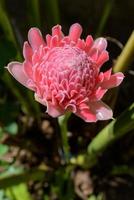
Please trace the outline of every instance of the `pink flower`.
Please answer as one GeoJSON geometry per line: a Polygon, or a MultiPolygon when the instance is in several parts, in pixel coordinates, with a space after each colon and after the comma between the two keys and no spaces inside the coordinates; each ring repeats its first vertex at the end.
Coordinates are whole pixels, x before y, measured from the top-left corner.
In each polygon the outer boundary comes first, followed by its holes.
{"type": "Polygon", "coordinates": [[[72,112],[87,122],[95,122],[98,120],[106,120],[112,118],[112,110],[105,104],[101,100],[103,96],[109,88],[117,87],[122,81],[125,76],[121,73],[117,73],[111,76],[111,69],[105,72],[100,72],[101,65],[109,59],[108,52],[106,51],[107,43],[104,38],[99,38],[94,41],[89,34],[85,40],[79,38],[82,32],[82,27],[76,23],[71,26],[68,36],[64,36],[61,30],[61,26],[57,25],[52,28],[52,35],[46,35],[46,39],[44,40],[40,32],[37,28],[31,28],[28,34],[28,42],[24,42],[23,54],[25,59],[23,63],[15,62],[8,63],[8,70],[14,77],[17,80],[22,84],[35,92],[35,99],[39,102],[47,107],[48,114],[54,117],[62,116],[67,110],[72,112]]]}

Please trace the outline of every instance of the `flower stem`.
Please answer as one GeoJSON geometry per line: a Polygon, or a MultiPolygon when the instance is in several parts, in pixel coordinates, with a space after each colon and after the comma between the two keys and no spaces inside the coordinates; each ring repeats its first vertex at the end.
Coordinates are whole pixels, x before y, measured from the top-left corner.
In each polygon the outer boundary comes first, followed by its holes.
{"type": "Polygon", "coordinates": [[[78,165],[84,168],[90,168],[97,164],[98,160],[98,157],[103,153],[106,148],[116,141],[122,137],[126,134],[133,130],[134,130],[134,103],[129,107],[128,107],[126,111],[125,111],[116,119],[111,122],[99,132],[95,138],[89,143],[87,150],[87,154],[80,155],[76,158],[71,159],[71,163],[75,165],[78,165]]]}
{"type": "MultiPolygon", "coordinates": [[[[14,83],[10,77],[6,72],[3,77],[1,77],[4,83],[10,88],[12,92],[18,99],[25,108],[27,112],[28,115],[32,115],[36,117],[34,118],[38,118],[38,122],[40,119],[40,109],[37,103],[34,101],[33,96],[30,91],[26,91],[27,94],[26,95],[28,98],[31,104],[33,109],[30,108],[31,107],[29,103],[27,101],[25,97],[21,94],[21,90],[17,88],[17,87],[14,83]],[[32,109],[33,110],[35,111],[33,113],[32,109]]],[[[6,2],[2,1],[4,2],[0,2],[0,25],[2,28],[5,34],[5,35],[8,39],[8,40],[12,41],[14,45],[17,49],[17,54],[16,58],[20,61],[22,60],[22,56],[20,52],[19,51],[19,46],[17,40],[15,36],[11,22],[9,18],[6,10],[4,6],[5,5],[4,3],[6,2]]]]}
{"type": "Polygon", "coordinates": [[[35,181],[39,180],[37,181],[43,180],[46,175],[46,173],[52,173],[47,169],[40,169],[36,168],[38,169],[33,169],[29,171],[25,171],[24,173],[24,171],[16,173],[4,174],[4,173],[2,174],[1,172],[0,183],[0,188],[4,189],[17,185],[21,184],[19,183],[28,182],[30,180],[35,180],[35,181]]]}
{"type": "MultiPolygon", "coordinates": [[[[6,2],[1,2],[0,5],[0,25],[2,28],[4,32],[6,37],[7,37],[8,40],[12,41],[16,48],[19,49],[18,44],[16,40],[16,37],[15,37],[13,29],[7,13],[4,7],[5,3],[6,2]]],[[[17,57],[20,61],[21,59],[21,55],[19,51],[17,53],[17,57]]]]}
{"type": "MultiPolygon", "coordinates": [[[[38,119],[39,122],[40,120],[40,109],[39,105],[35,102],[33,98],[33,94],[32,93],[28,91],[26,95],[29,101],[27,101],[25,97],[22,95],[21,90],[17,88],[17,87],[14,83],[10,77],[6,72],[3,77],[1,77],[4,83],[10,88],[12,92],[18,99],[25,108],[27,112],[28,115],[31,115],[38,119]],[[31,105],[29,103],[30,101],[31,105]]],[[[4,8],[5,2],[3,1],[1,2],[0,3],[0,25],[2,28],[5,34],[6,38],[12,42],[17,49],[17,54],[16,56],[17,60],[21,61],[22,60],[22,56],[20,52],[18,51],[20,50],[17,39],[16,39],[12,25],[9,17],[5,7],[4,8]]]]}
{"type": "Polygon", "coordinates": [[[63,150],[65,157],[66,162],[68,163],[70,155],[70,148],[68,142],[67,131],[68,133],[67,124],[67,123],[71,113],[66,113],[65,115],[58,118],[59,125],[60,127],[61,135],[63,150]]]}
{"type": "Polygon", "coordinates": [[[59,24],[60,22],[60,17],[59,4],[59,0],[48,0],[44,1],[44,6],[46,9],[47,12],[48,10],[47,14],[49,21],[48,20],[47,24],[48,22],[50,27],[56,24],[59,24]]]}
{"type": "Polygon", "coordinates": [[[108,146],[115,141],[122,137],[130,131],[134,129],[134,102],[128,109],[121,114],[118,118],[114,120],[110,123],[103,129],[101,130],[88,146],[88,156],[91,157],[97,158],[106,148],[108,146]]]}
{"type": "Polygon", "coordinates": [[[14,95],[19,101],[21,104],[22,105],[25,107],[27,115],[33,115],[31,109],[30,110],[30,105],[25,99],[21,93],[18,87],[14,83],[11,78],[11,77],[8,72],[5,72],[1,78],[2,80],[5,84],[11,91],[14,95]]]}
{"type": "Polygon", "coordinates": [[[27,8],[30,24],[32,26],[36,26],[40,28],[41,26],[40,11],[40,1],[38,0],[30,0],[28,1],[27,2],[27,6],[28,10],[27,8]],[[30,16],[29,14],[30,11],[30,16]]]}
{"type": "Polygon", "coordinates": [[[122,52],[118,58],[114,67],[113,68],[114,72],[118,72],[121,71],[123,72],[127,70],[127,69],[134,59],[134,31],[133,31],[128,40],[122,52]]]}
{"type": "Polygon", "coordinates": [[[95,38],[100,37],[102,34],[106,24],[111,13],[114,3],[115,0],[106,0],[104,6],[104,10],[103,10],[99,25],[95,35],[95,38]]]}

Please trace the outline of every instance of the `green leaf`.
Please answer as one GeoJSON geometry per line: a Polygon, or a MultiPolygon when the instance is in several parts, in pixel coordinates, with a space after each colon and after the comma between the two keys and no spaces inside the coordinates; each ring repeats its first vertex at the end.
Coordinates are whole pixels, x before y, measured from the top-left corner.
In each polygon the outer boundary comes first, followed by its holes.
{"type": "Polygon", "coordinates": [[[8,170],[3,171],[5,172],[0,173],[0,181],[2,178],[2,180],[6,178],[11,176],[11,177],[15,175],[17,175],[23,172],[23,169],[20,167],[15,167],[11,165],[6,169],[8,170]]]}
{"type": "Polygon", "coordinates": [[[5,6],[0,0],[0,25],[4,32],[7,38],[11,41],[16,45],[16,41],[13,30],[10,20],[10,19],[5,8],[5,6]]]}
{"type": "Polygon", "coordinates": [[[0,145],[0,156],[5,154],[5,152],[6,154],[9,148],[7,145],[1,144],[0,145]]]}
{"type": "Polygon", "coordinates": [[[10,199],[7,197],[6,198],[5,191],[4,190],[0,190],[0,200],[12,200],[10,199]]]}
{"type": "Polygon", "coordinates": [[[4,131],[5,131],[12,135],[16,135],[18,131],[18,126],[16,122],[15,122],[8,124],[5,128],[4,126],[4,131]]]}
{"type": "Polygon", "coordinates": [[[16,102],[12,102],[6,101],[8,102],[5,102],[1,104],[0,105],[0,121],[4,124],[9,124],[13,122],[16,118],[17,117],[20,110],[19,111],[20,107],[19,109],[19,104],[14,103],[16,102]]]}
{"type": "Polygon", "coordinates": [[[21,199],[28,200],[32,200],[30,193],[28,191],[27,185],[23,183],[18,185],[17,185],[10,188],[7,188],[6,192],[7,196],[9,196],[12,200],[16,199],[14,200],[23,200],[21,199]]]}
{"type": "Polygon", "coordinates": [[[89,155],[93,154],[97,155],[104,150],[105,150],[105,148],[113,142],[120,138],[126,134],[130,131],[134,129],[134,103],[116,119],[114,120],[101,130],[88,146],[88,151],[89,155]]]}
{"type": "MultiPolygon", "coordinates": [[[[34,169],[26,172],[22,172],[24,171],[20,172],[16,173],[17,172],[12,173],[10,172],[2,173],[2,176],[0,173],[0,188],[4,188],[3,189],[11,187],[14,185],[17,185],[21,183],[24,183],[30,180],[43,180],[45,176],[47,179],[46,175],[46,171],[44,170],[34,169]]],[[[47,173],[48,175],[48,170],[47,173]]]]}
{"type": "Polygon", "coordinates": [[[89,200],[104,200],[104,196],[103,193],[99,193],[96,197],[93,193],[88,199],[89,200]]]}
{"type": "Polygon", "coordinates": [[[134,177],[134,168],[132,167],[130,167],[126,165],[121,165],[123,166],[114,166],[111,172],[112,175],[128,175],[134,177]]]}
{"type": "Polygon", "coordinates": [[[97,200],[96,196],[95,195],[91,195],[88,199],[89,200],[97,200]]]}
{"type": "Polygon", "coordinates": [[[27,8],[28,14],[28,15],[31,27],[32,26],[36,26],[40,28],[41,24],[40,15],[40,1],[36,0],[27,0],[27,6],[28,10],[27,8]]]}
{"type": "Polygon", "coordinates": [[[4,65],[5,67],[9,61],[14,58],[15,58],[15,57],[17,53],[16,49],[13,43],[12,42],[7,40],[8,39],[2,38],[0,41],[0,73],[3,73],[4,69],[4,65]]]}
{"type": "Polygon", "coordinates": [[[3,129],[0,127],[0,139],[1,139],[4,133],[3,129]]]}
{"type": "Polygon", "coordinates": [[[102,34],[106,24],[111,13],[114,3],[115,0],[106,0],[105,2],[103,11],[100,18],[100,22],[98,26],[98,29],[97,29],[95,37],[98,37],[102,35],[100,34],[102,34]]]}
{"type": "Polygon", "coordinates": [[[48,195],[44,195],[44,199],[42,200],[49,200],[50,199],[48,195]]]}
{"type": "Polygon", "coordinates": [[[44,7],[46,8],[46,12],[48,17],[48,23],[50,27],[51,27],[56,24],[59,24],[60,22],[60,17],[59,4],[59,0],[46,0],[42,3],[44,3],[44,7]]]}

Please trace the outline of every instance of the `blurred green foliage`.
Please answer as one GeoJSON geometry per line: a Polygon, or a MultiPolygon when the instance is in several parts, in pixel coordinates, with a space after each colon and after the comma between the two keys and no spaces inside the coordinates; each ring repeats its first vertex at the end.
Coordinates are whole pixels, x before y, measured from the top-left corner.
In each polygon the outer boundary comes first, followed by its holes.
{"type": "MultiPolygon", "coordinates": [[[[69,10],[68,17],[68,21],[72,23],[76,20],[80,22],[80,17],[76,11],[81,9],[84,17],[86,8],[92,13],[95,4],[97,12],[99,9],[99,14],[94,16],[91,25],[96,20],[99,24],[95,24],[96,34],[93,30],[95,36],[101,36],[105,31],[114,7],[116,8],[114,13],[118,13],[118,6],[114,5],[118,2],[111,0],[104,0],[102,4],[97,1],[86,1],[92,5],[84,8],[76,5],[83,5],[82,1],[77,2],[53,0],[26,0],[21,2],[24,7],[21,11],[21,3],[15,13],[16,20],[8,8],[15,6],[16,1],[1,0],[0,3],[0,90],[0,162],[0,200],[32,200],[34,199],[29,190],[28,183],[32,181],[32,183],[38,182],[43,184],[44,192],[41,200],[59,199],[60,200],[73,200],[77,199],[74,189],[74,172],[77,167],[85,168],[84,163],[86,161],[86,166],[89,170],[91,164],[92,167],[96,165],[98,159],[110,144],[125,134],[127,134],[134,129],[133,115],[134,115],[133,103],[123,115],[107,125],[104,124],[103,128],[93,140],[88,144],[86,140],[87,145],[82,152],[78,150],[78,157],[81,158],[79,162],[71,152],[67,139],[68,134],[67,126],[68,119],[61,122],[61,131],[66,132],[62,136],[64,141],[62,146],[59,141],[62,138],[58,137],[58,152],[60,156],[61,162],[55,165],[53,161],[49,167],[44,164],[44,160],[48,163],[50,162],[48,158],[44,159],[46,150],[39,147],[38,146],[34,149],[37,141],[42,142],[44,137],[44,133],[36,133],[43,130],[44,115],[39,104],[34,101],[33,94],[23,87],[18,85],[15,80],[13,80],[4,67],[11,61],[15,60],[22,61],[22,43],[25,39],[25,33],[30,26],[36,26],[43,30],[46,23],[46,29],[49,30],[54,24],[63,23],[66,29],[67,23],[64,17],[64,6],[69,5],[66,11],[69,10]],[[28,167],[22,164],[20,157],[17,163],[17,156],[22,151],[26,156],[29,152],[31,148],[34,155],[42,161],[36,167],[29,162],[33,159],[31,154],[27,161],[30,163],[28,167]],[[20,14],[23,23],[17,24],[16,22],[20,14]],[[17,148],[19,149],[16,158],[12,155],[17,148]],[[20,145],[22,138],[26,139],[26,144],[20,145]],[[64,158],[61,146],[66,154],[67,162],[64,158]],[[70,13],[74,12],[74,19],[70,19],[70,13]],[[35,133],[39,135],[33,141],[35,133]],[[72,3],[74,3],[75,10],[73,10],[72,3]],[[27,149],[22,149],[25,145],[27,149]],[[70,162],[70,157],[74,162],[70,162]],[[26,30],[22,30],[24,26],[26,30]],[[92,161],[89,159],[89,154],[92,161]],[[15,139],[15,145],[13,142],[15,139]]],[[[124,174],[133,177],[134,175],[134,170],[126,165],[122,165],[120,166],[114,166],[110,173],[116,175],[124,174]]],[[[88,200],[105,200],[103,193],[99,193],[88,196],[88,200]]],[[[50,140],[48,138],[42,146],[47,146],[48,155],[50,155],[51,149],[47,143],[49,144],[50,140]]],[[[47,137],[50,138],[51,131],[44,122],[45,130],[49,129],[47,137]]],[[[89,20],[85,21],[83,19],[85,28],[89,20]]],[[[60,158],[53,155],[56,161],[60,158]]],[[[134,53],[134,48],[131,48],[131,53],[134,53]]],[[[55,126],[57,129],[57,122],[54,121],[55,126]]],[[[124,69],[128,71],[128,66],[124,69]]],[[[56,143],[55,137],[53,142],[56,143]]],[[[47,115],[46,119],[49,119],[47,115]]]]}
{"type": "Polygon", "coordinates": [[[0,62],[0,73],[2,74],[5,70],[4,68],[6,63],[7,63],[13,59],[14,59],[17,53],[17,52],[16,48],[15,48],[13,43],[5,38],[1,38],[0,41],[0,54],[1,56],[0,59],[1,57],[0,62]],[[8,52],[7,50],[8,48],[8,52]]]}

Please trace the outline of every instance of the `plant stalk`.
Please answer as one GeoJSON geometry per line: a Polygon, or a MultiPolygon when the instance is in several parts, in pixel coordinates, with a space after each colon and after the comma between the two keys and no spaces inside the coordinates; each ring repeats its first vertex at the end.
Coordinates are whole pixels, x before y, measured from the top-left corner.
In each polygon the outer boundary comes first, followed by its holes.
{"type": "Polygon", "coordinates": [[[59,0],[45,0],[44,3],[45,6],[48,12],[47,13],[48,19],[49,19],[48,23],[50,23],[49,26],[52,27],[52,26],[57,24],[60,23],[60,19],[59,4],[58,6],[59,0]]]}
{"type": "Polygon", "coordinates": [[[114,72],[118,72],[120,71],[125,72],[128,68],[134,59],[134,31],[133,31],[128,40],[122,52],[118,58],[116,62],[116,63],[113,68],[114,72]]]}
{"type": "Polygon", "coordinates": [[[70,113],[66,113],[65,115],[58,118],[59,125],[60,127],[61,135],[63,150],[65,158],[65,160],[68,164],[69,161],[70,153],[70,148],[69,146],[67,132],[68,134],[67,123],[70,116],[70,113]]]}
{"type": "Polygon", "coordinates": [[[76,158],[72,158],[71,160],[71,164],[78,165],[84,168],[90,168],[97,164],[99,155],[101,155],[105,149],[117,140],[122,137],[130,131],[132,131],[134,128],[134,103],[125,111],[116,119],[111,122],[98,133],[96,137],[92,140],[88,146],[87,150],[87,154],[80,155],[76,158]]]}
{"type": "MultiPolygon", "coordinates": [[[[12,26],[7,14],[7,13],[4,7],[5,3],[1,2],[0,5],[0,24],[5,34],[8,39],[8,40],[12,41],[16,48],[19,49],[18,44],[17,44],[13,29],[12,30],[12,26]]],[[[21,56],[22,57],[20,53],[19,52],[18,50],[17,55],[17,59],[21,60],[21,56]]]]}
{"type": "MultiPolygon", "coordinates": [[[[34,112],[31,112],[30,105],[28,105],[29,103],[23,96],[19,90],[13,82],[11,78],[5,73],[3,78],[2,79],[11,90],[13,93],[18,99],[26,109],[28,115],[35,112],[35,116],[40,122],[40,108],[38,104],[33,100],[33,95],[28,90],[27,95],[27,97],[31,103],[33,108],[34,112]]],[[[4,3],[1,2],[0,5],[0,24],[5,34],[8,39],[8,40],[12,41],[14,45],[17,49],[18,50],[17,53],[16,59],[20,61],[21,59],[22,61],[22,55],[20,54],[18,44],[16,40],[12,26],[6,11],[4,8],[4,3]]]]}
{"type": "Polygon", "coordinates": [[[114,1],[116,0],[106,0],[103,12],[102,13],[102,17],[101,17],[99,25],[95,35],[95,37],[98,37],[102,35],[100,34],[102,34],[106,24],[109,17],[114,4],[114,1]]]}
{"type": "Polygon", "coordinates": [[[121,114],[118,118],[114,120],[110,123],[103,129],[97,134],[97,135],[91,142],[88,146],[88,150],[87,148],[89,158],[92,157],[97,160],[97,158],[109,145],[117,140],[122,137],[130,131],[134,129],[134,102],[128,109],[121,114]]]}
{"type": "MultiPolygon", "coordinates": [[[[26,172],[22,172],[18,174],[10,175],[8,175],[4,177],[0,177],[0,188],[5,189],[12,186],[17,185],[21,183],[27,182],[31,180],[34,180],[32,181],[37,180],[35,181],[40,180],[44,180],[42,179],[46,176],[46,172],[45,170],[33,169],[33,170],[26,172]]],[[[48,174],[48,171],[47,172],[48,174]]]]}
{"type": "Polygon", "coordinates": [[[25,108],[26,109],[26,113],[29,115],[32,115],[29,103],[28,103],[20,92],[18,88],[13,82],[10,76],[7,72],[5,72],[2,78],[2,80],[6,85],[12,92],[15,97],[16,95],[16,97],[19,101],[25,108]]]}
{"type": "Polygon", "coordinates": [[[40,28],[41,27],[40,12],[40,6],[39,2],[41,1],[38,0],[27,0],[28,13],[30,22],[31,22],[31,26],[36,26],[40,28]],[[30,11],[30,16],[29,14],[30,11]]]}

